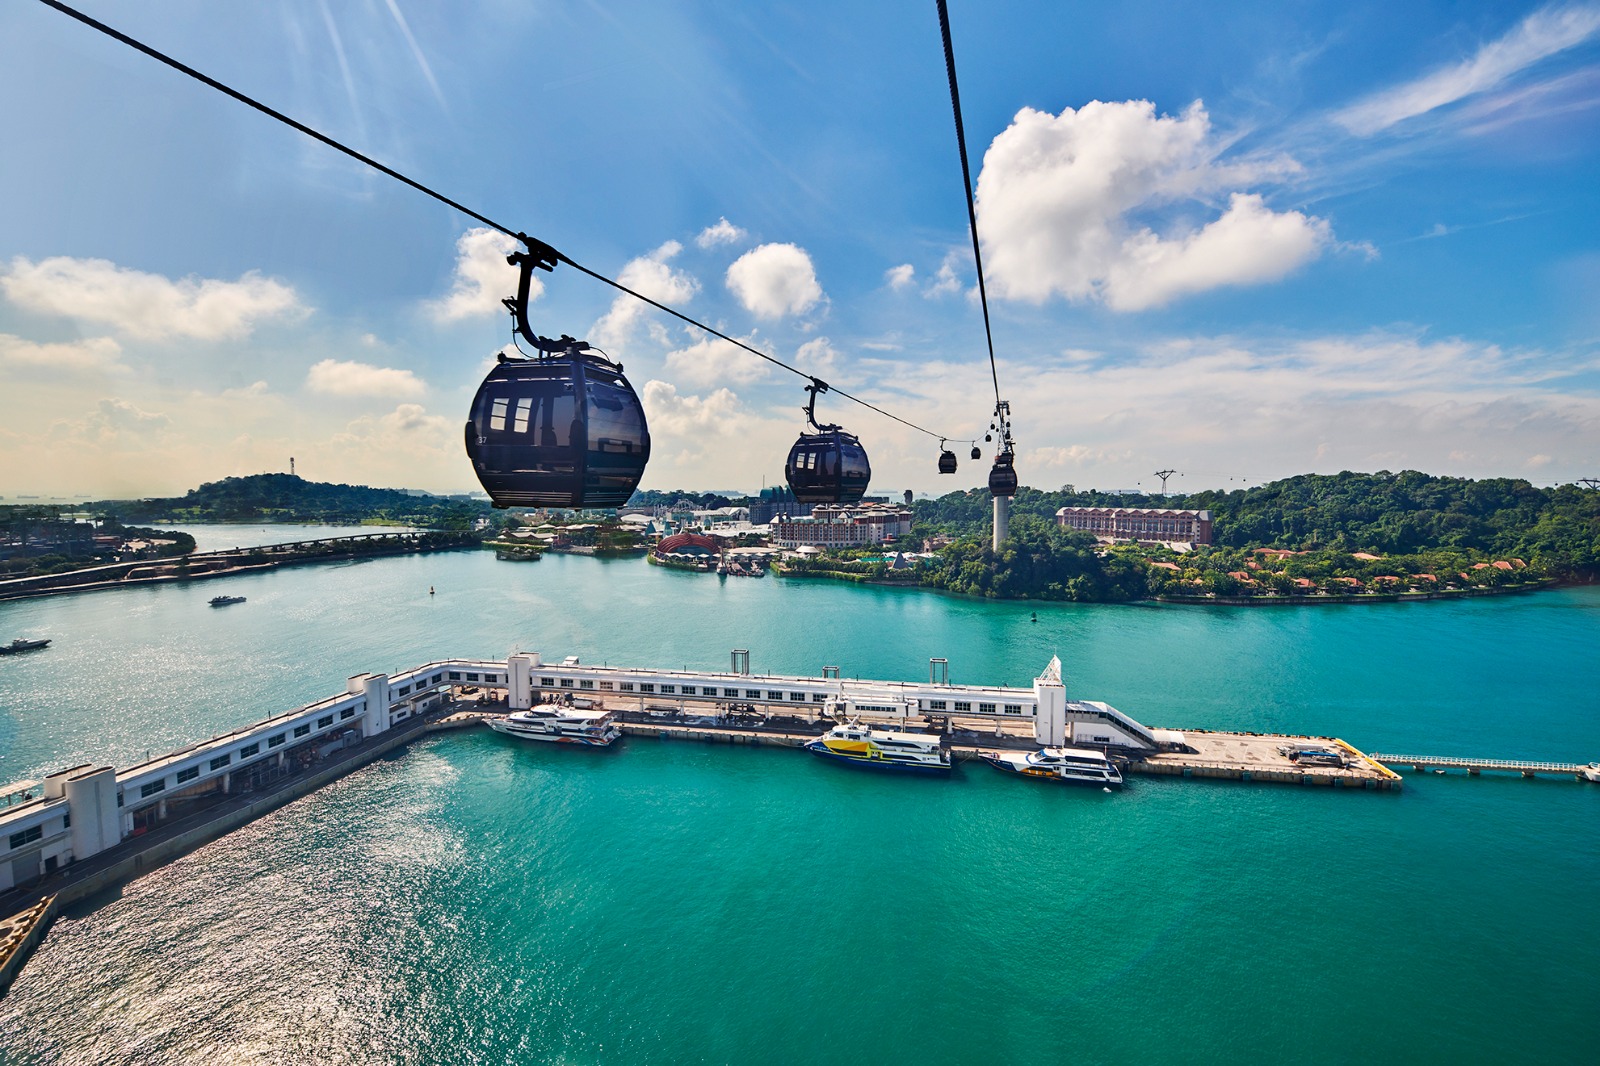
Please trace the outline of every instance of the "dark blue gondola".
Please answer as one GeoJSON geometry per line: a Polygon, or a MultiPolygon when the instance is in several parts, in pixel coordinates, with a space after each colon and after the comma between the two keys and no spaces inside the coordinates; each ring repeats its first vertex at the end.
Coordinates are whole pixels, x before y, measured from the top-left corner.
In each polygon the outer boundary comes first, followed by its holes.
{"type": "Polygon", "coordinates": [[[951,451],[943,447],[944,442],[941,440],[941,453],[938,460],[938,469],[940,474],[955,474],[958,466],[956,455],[951,451]]]}
{"type": "Polygon", "coordinates": [[[538,351],[529,358],[502,356],[478,388],[465,429],[465,447],[481,484],[497,508],[520,507],[606,508],[623,506],[632,495],[643,474],[650,455],[650,437],[643,407],[619,365],[585,343],[566,336],[553,340],[535,335],[527,323],[526,310],[532,268],[546,265],[535,256],[517,252],[507,260],[521,269],[517,299],[504,301],[513,314],[517,334],[538,351]]]}
{"type": "Polygon", "coordinates": [[[860,501],[870,481],[871,469],[867,454],[857,437],[832,424],[819,425],[814,418],[814,407],[817,394],[828,390],[826,383],[814,378],[807,388],[810,398],[806,408],[807,420],[817,433],[802,432],[790,451],[784,474],[796,500],[801,503],[816,504],[830,503],[853,504],[860,501]]]}

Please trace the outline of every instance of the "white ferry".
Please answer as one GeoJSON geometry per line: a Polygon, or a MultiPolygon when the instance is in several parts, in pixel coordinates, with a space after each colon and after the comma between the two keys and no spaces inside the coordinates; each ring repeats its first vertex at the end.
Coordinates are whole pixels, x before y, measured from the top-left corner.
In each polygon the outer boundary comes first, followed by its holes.
{"type": "Polygon", "coordinates": [[[835,726],[826,733],[805,745],[806,749],[825,758],[881,769],[925,773],[949,773],[951,766],[949,750],[943,746],[941,736],[900,732],[866,726],[852,721],[835,726]]]}
{"type": "Polygon", "coordinates": [[[608,746],[621,737],[622,732],[610,713],[602,710],[577,709],[540,705],[527,710],[517,711],[503,717],[487,719],[490,727],[497,732],[522,739],[600,747],[608,746]]]}
{"type": "Polygon", "coordinates": [[[984,754],[983,758],[997,769],[1010,773],[1049,779],[1067,783],[1085,784],[1117,789],[1123,786],[1123,778],[1120,770],[1098,751],[1063,747],[1049,747],[1026,753],[1002,753],[984,754]]]}

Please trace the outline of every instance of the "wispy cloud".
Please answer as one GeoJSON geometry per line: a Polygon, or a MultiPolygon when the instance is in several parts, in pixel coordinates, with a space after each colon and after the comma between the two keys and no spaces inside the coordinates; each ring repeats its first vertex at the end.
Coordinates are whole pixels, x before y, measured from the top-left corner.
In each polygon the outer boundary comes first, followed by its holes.
{"type": "Polygon", "coordinates": [[[386,0],[387,7],[407,43],[411,52],[441,109],[448,111],[442,91],[426,58],[414,36],[405,17],[400,10],[396,0],[386,0]]]}
{"type": "Polygon", "coordinates": [[[1534,12],[1503,37],[1483,45],[1472,57],[1392,88],[1386,89],[1335,113],[1334,120],[1350,132],[1363,137],[1378,133],[1406,120],[1493,89],[1542,60],[1586,42],[1600,32],[1600,6],[1549,6],[1534,12]]]}

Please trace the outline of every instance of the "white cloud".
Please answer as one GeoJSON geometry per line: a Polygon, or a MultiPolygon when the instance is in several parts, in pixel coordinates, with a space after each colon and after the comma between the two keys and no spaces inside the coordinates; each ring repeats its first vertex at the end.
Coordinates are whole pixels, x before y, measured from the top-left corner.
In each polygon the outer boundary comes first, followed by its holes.
{"type": "Polygon", "coordinates": [[[41,370],[52,370],[65,374],[93,371],[124,373],[128,368],[119,361],[122,349],[114,339],[108,337],[88,338],[71,342],[37,343],[9,334],[0,334],[0,365],[41,370]]]}
{"type": "Polygon", "coordinates": [[[57,420],[51,427],[51,436],[56,439],[100,446],[138,446],[172,426],[171,418],[163,413],[146,411],[121,398],[100,399],[93,411],[80,420],[57,420]]]}
{"type": "Polygon", "coordinates": [[[0,278],[0,287],[11,302],[29,311],[109,324],[130,336],[142,339],[190,338],[212,340],[244,337],[260,320],[306,314],[292,287],[250,271],[235,282],[191,277],[173,280],[160,275],[122,268],[105,259],[82,259],[60,256],[33,262],[24,257],[15,257],[0,278]]]}
{"type": "MultiPolygon", "coordinates": [[[[435,321],[445,323],[504,312],[502,300],[516,295],[520,271],[506,262],[506,257],[518,247],[515,238],[481,226],[464,232],[456,242],[457,259],[451,292],[441,299],[429,301],[424,305],[435,321]]],[[[529,301],[536,300],[544,291],[543,283],[536,271],[531,279],[529,301]]]]}
{"type": "Polygon", "coordinates": [[[729,267],[726,276],[727,286],[749,312],[762,319],[777,319],[789,314],[800,314],[816,306],[824,297],[808,252],[791,243],[761,245],[744,254],[729,267]]]}
{"type": "Polygon", "coordinates": [[[836,368],[839,356],[838,351],[832,347],[830,339],[822,335],[801,345],[797,351],[796,362],[799,367],[818,376],[830,375],[836,368]]]}
{"type": "MultiPolygon", "coordinates": [[[[696,340],[685,347],[669,352],[665,358],[664,369],[676,377],[698,386],[724,385],[728,384],[743,385],[769,377],[770,364],[724,340],[691,330],[685,331],[696,340]]],[[[760,348],[753,334],[740,339],[745,343],[760,348]]]]}
{"type": "Polygon", "coordinates": [[[1508,79],[1545,58],[1581,44],[1600,33],[1600,8],[1592,5],[1570,6],[1550,5],[1533,12],[1503,37],[1482,46],[1473,57],[1378,93],[1334,114],[1334,120],[1356,135],[1367,136],[1472,95],[1492,90],[1508,79]]]}
{"type": "Polygon", "coordinates": [[[680,395],[674,385],[658,380],[649,380],[645,387],[641,398],[653,433],[659,432],[668,436],[700,437],[708,433],[724,435],[734,421],[742,417],[742,406],[737,395],[726,387],[719,388],[705,396],[680,395]]]}
{"type": "Polygon", "coordinates": [[[885,273],[885,281],[890,288],[895,291],[903,291],[914,284],[915,270],[912,264],[906,263],[889,268],[885,273]]]}
{"type": "Polygon", "coordinates": [[[735,243],[743,240],[746,236],[746,231],[728,221],[725,217],[721,217],[717,223],[704,229],[696,238],[696,244],[703,249],[708,249],[716,246],[735,243]]]}
{"type": "Polygon", "coordinates": [[[413,403],[401,403],[392,411],[380,416],[364,416],[351,421],[344,431],[332,436],[332,444],[337,447],[379,448],[384,451],[399,451],[414,454],[423,453],[431,455],[445,447],[454,439],[459,447],[459,435],[455,422],[442,416],[428,414],[423,406],[413,403]]]}
{"type": "Polygon", "coordinates": [[[947,252],[933,281],[925,287],[922,294],[925,298],[933,299],[961,292],[962,285],[955,269],[958,253],[947,252]]]}
{"type": "Polygon", "coordinates": [[[325,359],[312,366],[307,373],[306,388],[313,393],[345,397],[412,397],[425,394],[427,386],[409,370],[380,367],[353,361],[341,361],[325,359]]]}
{"type": "MultiPolygon", "coordinates": [[[[1333,237],[1326,221],[1297,212],[1272,212],[1258,194],[1242,194],[1243,187],[1296,174],[1299,166],[1283,157],[1220,160],[1226,146],[1213,134],[1208,115],[1198,100],[1180,116],[1158,116],[1150,101],[1095,102],[1054,115],[1025,107],[990,145],[977,183],[978,213],[992,293],[1004,297],[1041,303],[1053,296],[1102,301],[1122,311],[1144,308],[1215,287],[1276,280],[1318,255],[1333,237]],[[1191,214],[1221,192],[1230,194],[1227,211],[1203,226],[1176,224],[1163,236],[1137,217],[1184,203],[1191,214]]],[[[944,287],[954,291],[953,270],[944,287]]]]}
{"type": "Polygon", "coordinates": [[[1258,195],[1234,193],[1224,214],[1198,231],[1173,239],[1162,239],[1147,229],[1129,238],[1107,274],[1103,290],[1106,304],[1115,310],[1132,311],[1163,304],[1175,298],[1221,286],[1259,283],[1282,277],[1318,254],[1320,248],[1331,240],[1331,229],[1325,221],[1296,212],[1275,213],[1266,207],[1258,195]]]}
{"type": "MultiPolygon", "coordinates": [[[[699,281],[689,273],[672,269],[668,263],[682,251],[682,245],[676,241],[668,241],[648,254],[629,261],[619,274],[618,281],[632,290],[668,306],[680,305],[689,302],[700,289],[699,281]]],[[[653,310],[649,305],[623,292],[616,297],[610,309],[591,329],[590,338],[597,346],[614,352],[628,341],[636,324],[653,310]]]]}

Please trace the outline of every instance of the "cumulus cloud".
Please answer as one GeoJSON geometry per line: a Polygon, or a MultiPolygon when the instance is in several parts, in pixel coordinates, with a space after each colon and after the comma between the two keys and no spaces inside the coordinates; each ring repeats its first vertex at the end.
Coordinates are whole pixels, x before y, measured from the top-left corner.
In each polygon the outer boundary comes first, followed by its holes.
{"type": "Polygon", "coordinates": [[[992,291],[1000,296],[1040,303],[1056,295],[1075,300],[1099,300],[1119,310],[1137,310],[1219,286],[1259,283],[1280,278],[1318,255],[1333,237],[1326,221],[1298,212],[1274,212],[1244,186],[1291,176],[1299,167],[1283,157],[1221,161],[1224,146],[1213,134],[1207,112],[1198,101],[1179,116],[1157,115],[1150,101],[1095,102],[1054,115],[1024,107],[987,150],[977,189],[979,224],[992,291]],[[1164,234],[1139,221],[1139,216],[1182,203],[1191,211],[1206,210],[1210,197],[1230,193],[1227,211],[1203,226],[1174,225],[1164,234]]]}
{"type": "Polygon", "coordinates": [[[403,451],[410,453],[430,453],[441,448],[453,437],[459,443],[459,433],[455,422],[438,415],[429,414],[423,406],[415,403],[401,403],[392,411],[380,416],[363,416],[350,422],[344,431],[331,437],[333,445],[403,451]]]}
{"type": "Polygon", "coordinates": [[[69,374],[90,371],[126,372],[127,367],[119,362],[122,348],[114,339],[108,337],[90,338],[71,342],[39,343],[9,334],[0,334],[0,365],[69,374]]]}
{"type": "Polygon", "coordinates": [[[1334,114],[1334,120],[1352,133],[1362,136],[1372,135],[1404,121],[1474,95],[1489,91],[1542,60],[1583,43],[1600,33],[1600,7],[1552,5],[1534,11],[1503,37],[1483,45],[1472,57],[1371,96],[1334,114]]]}
{"type": "Polygon", "coordinates": [[[721,217],[717,223],[704,229],[696,238],[696,244],[703,249],[709,249],[716,246],[736,243],[746,238],[746,231],[728,221],[725,217],[721,217]]]}
{"type": "Polygon", "coordinates": [[[250,271],[236,281],[190,277],[174,280],[158,275],[121,267],[105,259],[81,259],[61,256],[47,258],[35,263],[24,257],[14,257],[0,278],[0,289],[13,304],[28,311],[108,324],[132,337],[154,340],[179,337],[209,340],[245,337],[261,320],[302,315],[306,312],[292,287],[250,271]]]}
{"type": "MultiPolygon", "coordinates": [[[[699,290],[699,281],[689,273],[672,269],[669,262],[683,250],[678,241],[668,241],[651,252],[629,261],[618,276],[620,283],[641,294],[669,306],[688,303],[699,290]]],[[[618,348],[627,342],[636,326],[652,309],[645,303],[627,294],[618,294],[608,312],[591,328],[590,337],[597,346],[607,349],[618,348]]]]}
{"type": "Polygon", "coordinates": [[[659,380],[649,380],[644,387],[642,399],[652,431],[672,436],[700,437],[725,434],[731,424],[742,416],[742,407],[737,395],[726,387],[719,388],[705,396],[680,395],[675,385],[659,380]]]}
{"type": "Polygon", "coordinates": [[[93,411],[80,420],[58,420],[51,426],[51,437],[75,443],[98,445],[137,445],[170,428],[172,420],[164,413],[146,411],[125,400],[117,398],[100,399],[93,411]]]}
{"type": "Polygon", "coordinates": [[[727,270],[726,285],[749,312],[762,319],[778,319],[790,314],[800,314],[816,306],[824,296],[808,252],[791,243],[761,245],[741,256],[727,270]]]}
{"type": "MultiPolygon", "coordinates": [[[[436,322],[445,323],[504,312],[502,300],[516,295],[520,271],[506,262],[506,257],[518,247],[515,238],[481,226],[464,232],[456,242],[457,258],[451,292],[443,298],[427,302],[426,309],[436,322]]],[[[543,283],[535,271],[530,284],[530,303],[544,292],[543,283]]]]}
{"type": "MultiPolygon", "coordinates": [[[[687,330],[694,342],[666,354],[664,368],[676,377],[698,386],[725,384],[747,384],[769,377],[770,364],[722,339],[702,334],[695,330],[687,330]]],[[[740,339],[745,343],[757,348],[761,347],[753,334],[740,339]]]]}
{"type": "Polygon", "coordinates": [[[912,264],[906,263],[889,268],[885,273],[885,283],[894,291],[902,291],[914,285],[915,270],[912,264]]]}
{"type": "Polygon", "coordinates": [[[929,300],[959,293],[962,287],[960,279],[955,270],[956,252],[947,252],[934,279],[923,291],[923,296],[929,300]]]}
{"type": "Polygon", "coordinates": [[[307,373],[306,388],[311,392],[327,395],[346,397],[411,397],[423,395],[426,391],[426,385],[409,370],[381,367],[353,361],[341,361],[325,359],[312,366],[307,373]]]}
{"type": "Polygon", "coordinates": [[[801,345],[797,351],[796,362],[799,367],[818,376],[824,376],[832,373],[837,365],[839,354],[827,337],[823,336],[811,340],[801,345]]]}

